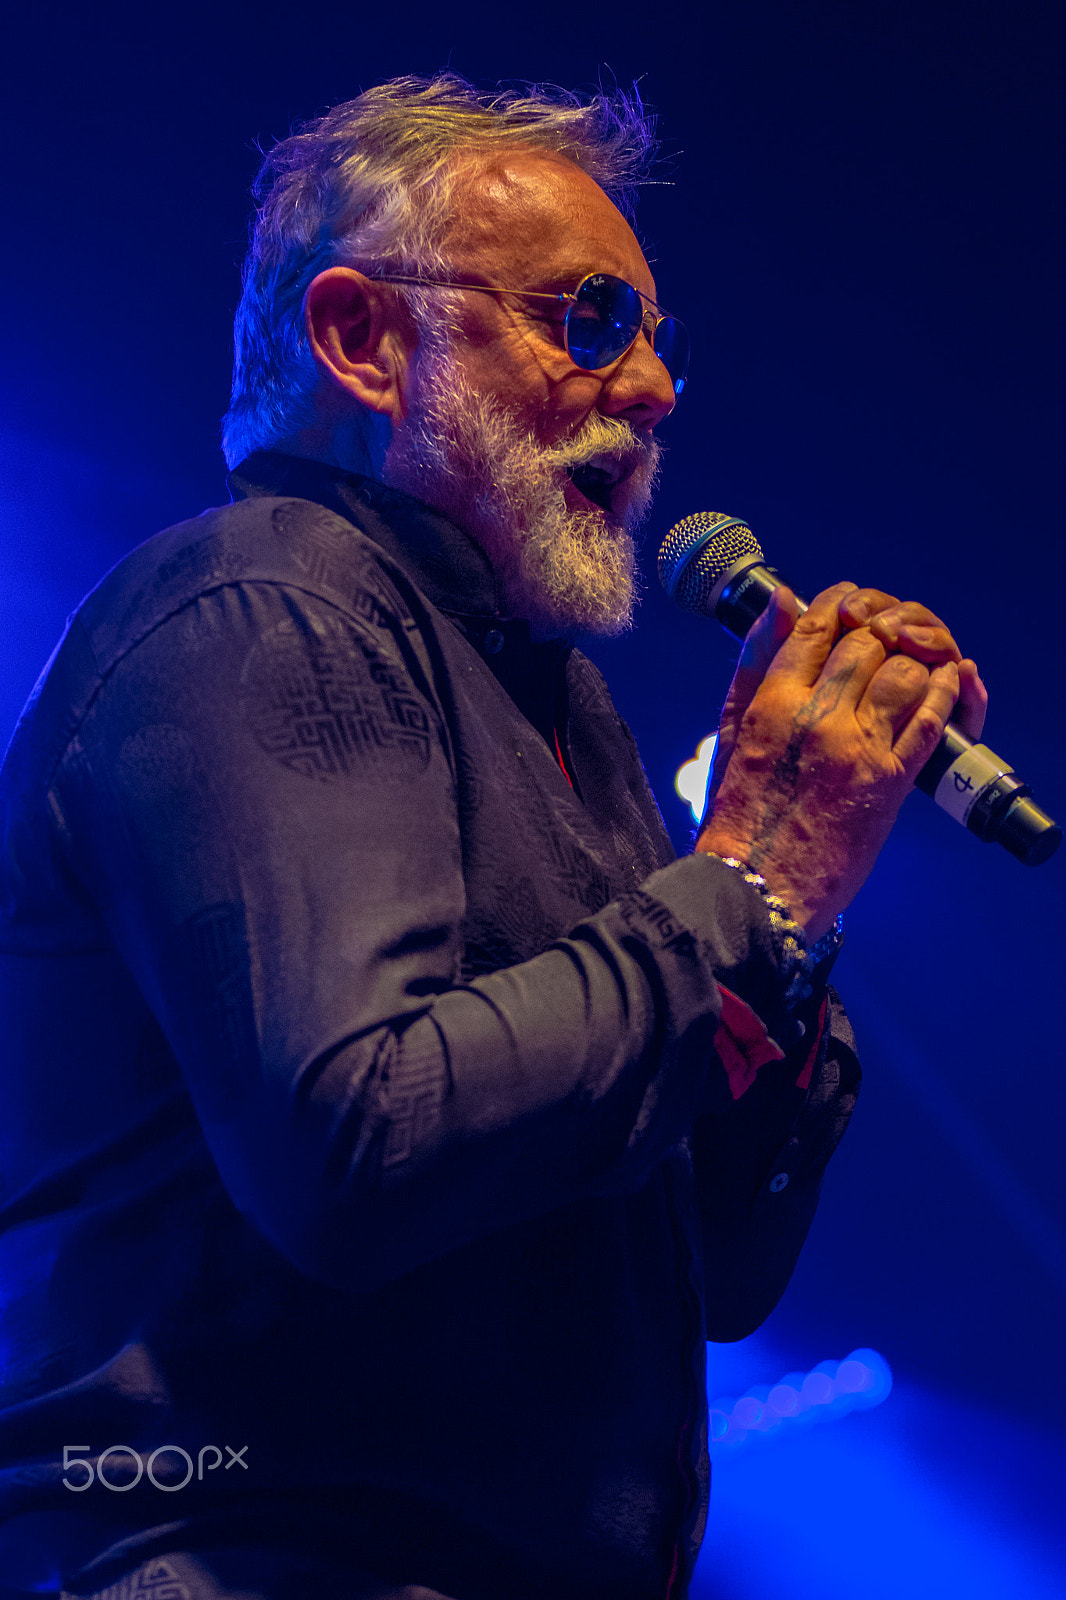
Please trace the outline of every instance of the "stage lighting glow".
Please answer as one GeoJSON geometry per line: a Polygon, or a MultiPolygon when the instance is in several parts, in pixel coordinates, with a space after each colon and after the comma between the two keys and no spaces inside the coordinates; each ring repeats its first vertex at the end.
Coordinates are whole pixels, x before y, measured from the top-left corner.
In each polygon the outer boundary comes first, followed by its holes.
{"type": "Polygon", "coordinates": [[[710,1456],[730,1453],[747,1442],[818,1421],[841,1417],[854,1409],[868,1409],[881,1403],[891,1391],[892,1377],[888,1364],[878,1352],[862,1347],[841,1361],[823,1361],[808,1373],[789,1372],[775,1386],[754,1385],[742,1396],[716,1399],[710,1409],[710,1456]]]}
{"type": "Polygon", "coordinates": [[[792,1383],[785,1381],[773,1387],[768,1398],[768,1406],[771,1411],[782,1418],[797,1415],[801,1404],[800,1392],[792,1383]]]}
{"type": "Polygon", "coordinates": [[[699,745],[696,756],[682,765],[675,776],[675,789],[679,796],[688,803],[694,819],[697,823],[701,820],[705,806],[707,790],[717,742],[716,733],[703,740],[699,745]]]}

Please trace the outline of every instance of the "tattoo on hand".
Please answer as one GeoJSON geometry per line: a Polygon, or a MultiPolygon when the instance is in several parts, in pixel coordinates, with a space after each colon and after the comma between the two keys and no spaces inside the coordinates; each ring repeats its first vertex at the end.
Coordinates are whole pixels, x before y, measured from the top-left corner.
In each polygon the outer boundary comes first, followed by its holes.
{"type": "Polygon", "coordinates": [[[811,697],[793,718],[792,731],[785,749],[773,767],[758,825],[756,842],[750,854],[749,865],[756,872],[794,800],[799,784],[802,752],[810,730],[838,708],[844,689],[854,672],[853,666],[839,670],[817,687],[811,697]]]}

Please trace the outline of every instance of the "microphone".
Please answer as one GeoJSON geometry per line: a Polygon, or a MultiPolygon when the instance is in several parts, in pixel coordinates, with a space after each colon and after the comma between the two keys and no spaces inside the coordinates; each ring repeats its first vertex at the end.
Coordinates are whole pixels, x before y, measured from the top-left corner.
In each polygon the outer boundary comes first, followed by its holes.
{"type": "MultiPolygon", "coordinates": [[[[715,618],[735,637],[743,640],[782,582],[775,569],[765,564],[762,551],[750,528],[741,520],[719,512],[702,512],[686,518],[671,527],[658,556],[659,577],[667,593],[682,609],[715,618]]],[[[984,745],[973,742],[953,724],[948,723],[936,751],[915,779],[916,787],[984,842],[997,842],[1027,866],[1047,861],[1061,843],[1062,830],[1030,797],[1031,789],[1014,775],[1013,767],[984,745]]],[[[808,606],[800,600],[801,613],[808,606]]]]}

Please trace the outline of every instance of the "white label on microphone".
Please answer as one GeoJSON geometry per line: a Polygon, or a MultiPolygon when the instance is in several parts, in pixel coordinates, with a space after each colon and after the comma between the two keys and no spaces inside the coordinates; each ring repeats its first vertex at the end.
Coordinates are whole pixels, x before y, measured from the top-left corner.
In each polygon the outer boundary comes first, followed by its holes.
{"type": "Polygon", "coordinates": [[[975,802],[988,785],[1000,777],[1013,771],[1012,767],[985,745],[976,744],[965,751],[946,771],[938,783],[934,796],[935,803],[965,826],[975,802]]]}

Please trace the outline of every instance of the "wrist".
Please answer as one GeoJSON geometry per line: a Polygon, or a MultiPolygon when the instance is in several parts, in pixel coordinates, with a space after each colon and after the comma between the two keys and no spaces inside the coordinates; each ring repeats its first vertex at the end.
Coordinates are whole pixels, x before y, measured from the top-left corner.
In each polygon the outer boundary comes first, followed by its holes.
{"type": "Polygon", "coordinates": [[[740,876],[760,896],[769,919],[770,931],[784,993],[784,1005],[790,1011],[811,992],[809,979],[814,965],[803,928],[795,920],[787,903],[771,889],[763,875],[753,870],[746,861],[730,856],[723,856],[704,847],[701,853],[709,855],[740,876]]]}
{"type": "Polygon", "coordinates": [[[754,873],[764,880],[767,892],[787,903],[791,919],[799,925],[808,941],[816,940],[831,927],[835,913],[821,912],[819,908],[809,906],[797,883],[795,875],[783,870],[755,839],[720,827],[711,822],[699,834],[695,847],[696,852],[712,855],[721,860],[742,863],[745,871],[754,873]]]}

